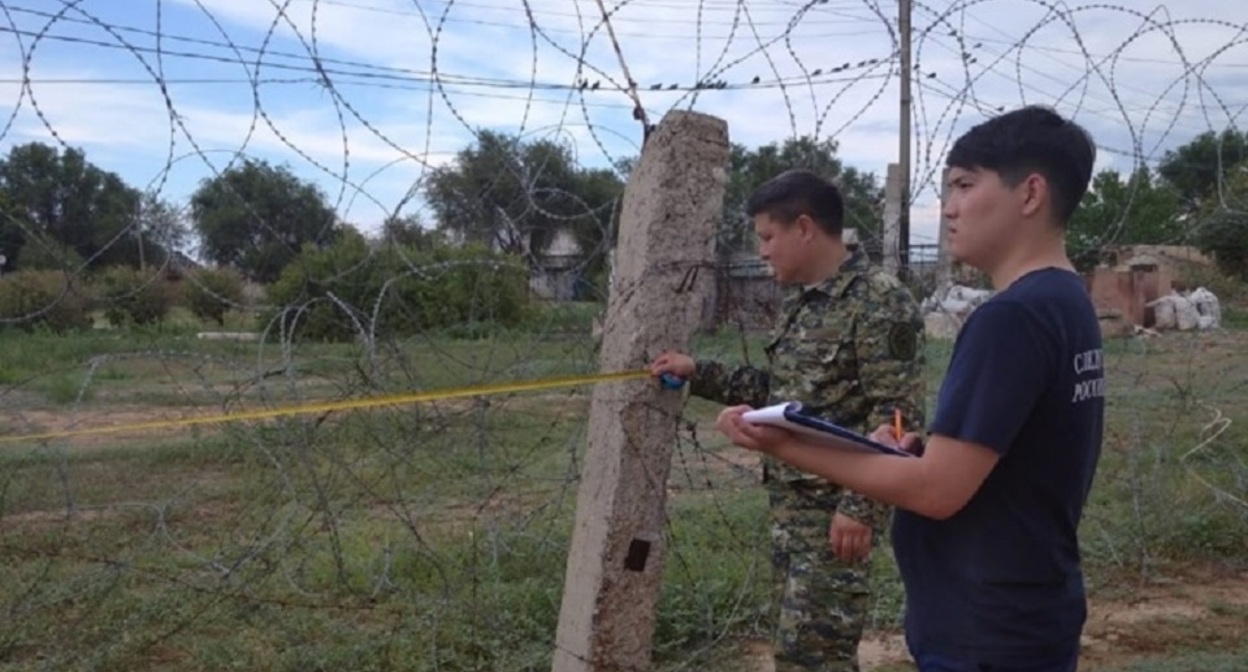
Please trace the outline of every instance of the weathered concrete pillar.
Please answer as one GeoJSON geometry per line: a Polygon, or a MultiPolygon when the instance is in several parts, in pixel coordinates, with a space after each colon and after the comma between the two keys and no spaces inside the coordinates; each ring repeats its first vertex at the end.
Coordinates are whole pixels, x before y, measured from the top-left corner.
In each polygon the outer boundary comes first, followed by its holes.
{"type": "Polygon", "coordinates": [[[886,168],[885,191],[885,204],[883,213],[882,232],[882,268],[890,273],[897,274],[900,266],[900,220],[903,207],[909,206],[902,203],[902,175],[899,164],[889,163],[886,168]]]}
{"type": "MultiPolygon", "coordinates": [[[[665,515],[667,482],[681,396],[648,379],[597,385],[592,395],[586,460],[579,487],[576,518],[569,555],[553,665],[554,672],[606,672],[646,670],[650,665],[655,611],[666,561],[665,515]]],[[[722,207],[729,148],[726,122],[708,115],[679,111],[669,113],[649,137],[625,192],[615,264],[615,277],[603,326],[600,366],[604,372],[643,368],[664,350],[688,350],[713,278],[715,225],[722,207]]]]}

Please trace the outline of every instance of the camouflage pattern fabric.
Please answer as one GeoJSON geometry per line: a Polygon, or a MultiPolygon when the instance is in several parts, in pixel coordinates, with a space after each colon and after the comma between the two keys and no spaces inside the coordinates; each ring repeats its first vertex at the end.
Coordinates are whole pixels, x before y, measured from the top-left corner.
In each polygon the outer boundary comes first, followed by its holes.
{"type": "MultiPolygon", "coordinates": [[[[692,394],[727,405],[746,404],[755,407],[798,400],[812,413],[863,434],[892,421],[894,408],[902,410],[906,430],[918,430],[924,425],[924,324],[915,300],[897,278],[871,266],[863,254],[855,252],[835,276],[813,287],[794,288],[785,298],[767,350],[768,368],[729,367],[715,361],[699,360],[689,386],[692,394]]],[[[834,556],[827,537],[833,513],[839,512],[873,528],[873,543],[882,535],[891,514],[891,508],[771,458],[764,457],[764,481],[770,500],[777,617],[775,655],[777,672],[857,671],[857,646],[864,627],[869,598],[869,563],[844,563],[834,556]]]]}
{"type": "Polygon", "coordinates": [[[863,632],[870,603],[868,564],[841,562],[832,552],[828,538],[831,512],[837,508],[839,492],[806,480],[799,480],[768,488],[772,515],[773,613],[775,620],[774,660],[777,672],[857,672],[857,648],[863,632]]]}

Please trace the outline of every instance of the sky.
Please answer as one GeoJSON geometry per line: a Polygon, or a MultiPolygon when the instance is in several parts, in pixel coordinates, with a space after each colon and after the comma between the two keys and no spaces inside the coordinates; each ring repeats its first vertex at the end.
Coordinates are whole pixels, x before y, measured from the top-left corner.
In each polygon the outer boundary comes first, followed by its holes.
{"type": "MultiPolygon", "coordinates": [[[[881,177],[900,154],[900,46],[896,0],[29,0],[0,1],[0,152],[33,140],[80,148],[95,165],[118,174],[134,187],[184,205],[198,184],[246,156],[281,164],[320,186],[341,218],[368,232],[392,212],[433,218],[419,195],[431,168],[447,164],[482,128],[567,143],[582,166],[603,167],[640,152],[642,125],[633,118],[625,67],[652,124],[672,109],[692,109],[726,119],[731,140],[752,147],[803,134],[835,139],[843,162],[881,177]],[[696,89],[698,81],[723,83],[718,89],[696,89]]],[[[912,244],[934,243],[939,225],[938,182],[945,149],[961,132],[1001,110],[1034,103],[1050,105],[1086,126],[1098,143],[1098,167],[1129,171],[1206,131],[1248,127],[1248,3],[1217,0],[1100,3],[1048,0],[924,0],[915,2],[912,18],[912,244]]]]}

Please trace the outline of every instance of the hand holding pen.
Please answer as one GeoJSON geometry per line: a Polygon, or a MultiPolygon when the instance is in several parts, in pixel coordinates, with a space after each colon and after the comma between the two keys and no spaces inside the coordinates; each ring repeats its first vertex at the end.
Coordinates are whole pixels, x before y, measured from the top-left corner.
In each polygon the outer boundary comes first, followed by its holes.
{"type": "Polygon", "coordinates": [[[894,408],[893,415],[893,421],[891,425],[882,425],[870,435],[871,439],[892,447],[897,447],[917,456],[923,455],[925,446],[919,434],[914,432],[908,433],[904,430],[903,414],[899,408],[894,408]]]}

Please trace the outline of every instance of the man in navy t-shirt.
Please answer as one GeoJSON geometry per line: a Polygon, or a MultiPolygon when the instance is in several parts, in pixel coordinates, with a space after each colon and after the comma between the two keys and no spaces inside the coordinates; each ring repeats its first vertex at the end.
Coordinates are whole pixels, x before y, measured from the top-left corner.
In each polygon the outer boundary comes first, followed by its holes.
{"type": "Polygon", "coordinates": [[[883,426],[871,436],[879,442],[908,447],[918,458],[838,451],[811,445],[787,431],[749,424],[740,418],[746,407],[727,408],[719,418],[719,428],[738,445],[764,452],[875,499],[897,506],[892,538],[907,596],[906,637],[921,672],[1075,672],[1086,608],[1077,532],[1102,445],[1105,384],[1101,336],[1094,308],[1065,251],[1065,228],[1088,186],[1096,150],[1085,130],[1044,107],[1025,107],[983,122],[958,139],[947,158],[950,193],[944,205],[950,256],[989,275],[996,293],[970,315],[958,336],[925,443],[910,434],[899,441],[883,426]]]}
{"type": "Polygon", "coordinates": [[[996,664],[1007,670],[1073,670],[1086,611],[1076,531],[1098,458],[1102,431],[1104,381],[1099,326],[1081,279],[1067,269],[1047,268],[1028,272],[973,312],[962,329],[938,397],[928,449],[936,450],[940,436],[990,451],[996,463],[968,502],[956,513],[940,521],[905,509],[896,513],[893,529],[894,549],[907,590],[906,636],[915,655],[996,664]]]}

